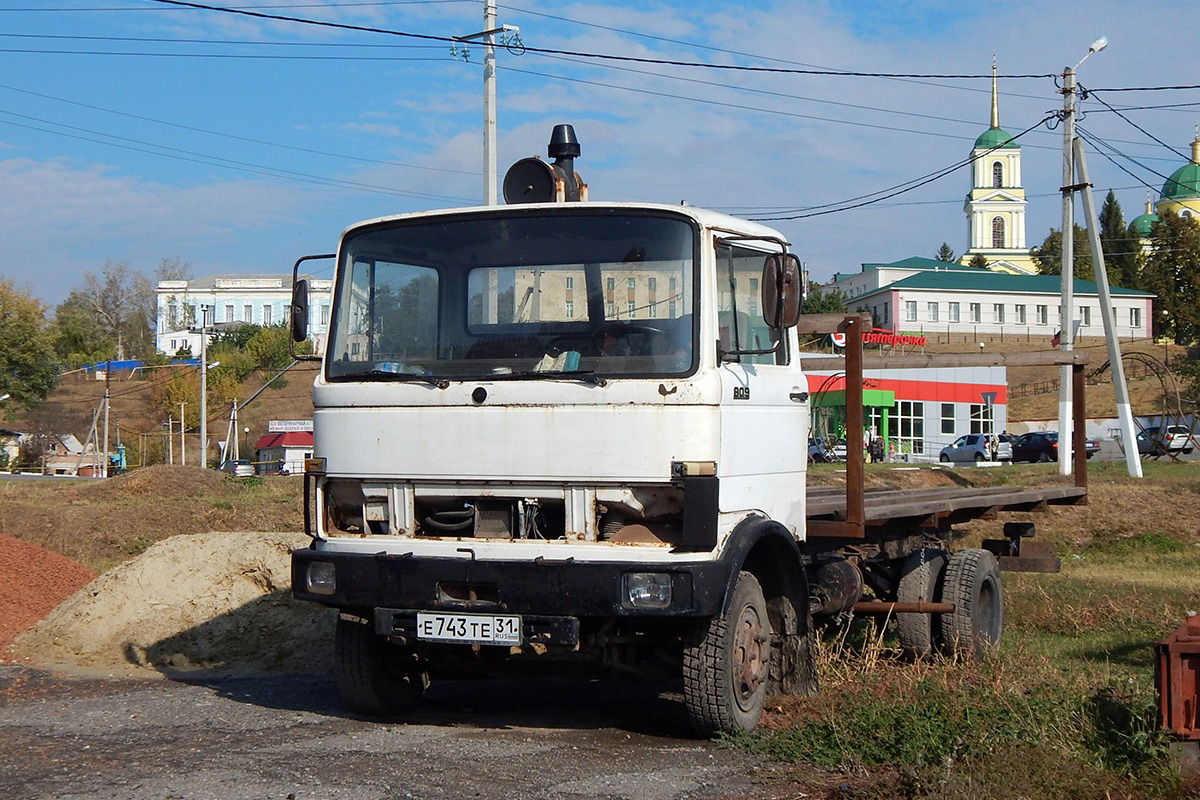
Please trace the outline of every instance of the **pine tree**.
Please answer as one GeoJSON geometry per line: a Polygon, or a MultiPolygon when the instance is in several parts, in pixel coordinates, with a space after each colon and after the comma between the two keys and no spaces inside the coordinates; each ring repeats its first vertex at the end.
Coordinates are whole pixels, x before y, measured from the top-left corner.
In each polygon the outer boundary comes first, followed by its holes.
{"type": "Polygon", "coordinates": [[[946,242],[943,242],[935,254],[935,260],[946,262],[953,262],[956,260],[954,251],[950,248],[946,242]]]}
{"type": "Polygon", "coordinates": [[[968,262],[968,266],[980,268],[988,268],[989,263],[986,257],[980,253],[975,253],[968,262]]]}
{"type": "Polygon", "coordinates": [[[1106,196],[1099,214],[1100,236],[1104,253],[1108,279],[1110,284],[1128,288],[1135,288],[1138,284],[1140,247],[1137,237],[1132,235],[1124,220],[1120,205],[1111,189],[1106,196]]]}
{"type": "MultiPolygon", "coordinates": [[[[1050,275],[1062,275],[1062,243],[1060,230],[1052,228],[1040,247],[1031,248],[1030,254],[1038,268],[1039,274],[1050,275]]],[[[1073,276],[1077,279],[1094,280],[1094,272],[1086,230],[1075,224],[1073,242],[1074,251],[1073,255],[1074,267],[1073,276]]]]}

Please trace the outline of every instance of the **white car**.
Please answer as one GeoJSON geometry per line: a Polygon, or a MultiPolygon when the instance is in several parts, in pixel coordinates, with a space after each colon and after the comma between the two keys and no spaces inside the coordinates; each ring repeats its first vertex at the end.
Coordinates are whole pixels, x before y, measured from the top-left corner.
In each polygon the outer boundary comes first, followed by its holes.
{"type": "Polygon", "coordinates": [[[227,460],[221,465],[220,469],[237,477],[251,477],[255,474],[253,467],[249,460],[243,459],[237,460],[227,460]]]}
{"type": "Polygon", "coordinates": [[[990,461],[1011,462],[1013,456],[1011,443],[1002,437],[991,437],[981,434],[969,434],[960,437],[953,443],[943,448],[940,453],[939,460],[944,463],[953,462],[979,462],[990,461]],[[989,438],[995,446],[995,453],[993,453],[989,444],[989,438]]]}

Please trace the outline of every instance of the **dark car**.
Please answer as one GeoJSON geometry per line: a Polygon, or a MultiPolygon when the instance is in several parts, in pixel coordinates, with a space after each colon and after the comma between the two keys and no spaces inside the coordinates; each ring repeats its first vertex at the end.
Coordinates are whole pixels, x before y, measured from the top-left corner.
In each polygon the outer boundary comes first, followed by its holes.
{"type": "MultiPolygon", "coordinates": [[[[1028,433],[1018,437],[1013,444],[1013,461],[1040,462],[1058,461],[1058,431],[1038,431],[1028,433]]],[[[1090,459],[1101,449],[1099,440],[1088,438],[1085,442],[1085,456],[1090,459]]]]}

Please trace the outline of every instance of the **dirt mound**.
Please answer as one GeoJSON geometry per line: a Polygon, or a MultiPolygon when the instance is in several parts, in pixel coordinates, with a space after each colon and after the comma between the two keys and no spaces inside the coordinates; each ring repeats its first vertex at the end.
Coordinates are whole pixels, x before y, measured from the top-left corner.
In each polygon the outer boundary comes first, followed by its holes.
{"type": "Polygon", "coordinates": [[[309,542],[303,534],[271,533],[210,533],[171,537],[156,544],[136,558],[105,573],[63,602],[38,624],[14,639],[11,654],[43,664],[107,669],[136,668],[172,673],[203,669],[223,672],[322,671],[329,667],[334,612],[290,599],[290,550],[309,542]]]}
{"type": "Polygon", "coordinates": [[[197,467],[170,465],[156,465],[135,470],[106,481],[90,484],[87,488],[92,491],[132,496],[152,496],[156,497],[192,495],[218,491],[225,482],[232,478],[226,473],[212,470],[203,470],[197,467]]]}
{"type": "Polygon", "coordinates": [[[62,555],[0,533],[0,653],[15,635],[30,627],[78,589],[91,581],[95,576],[94,572],[62,555]]]}

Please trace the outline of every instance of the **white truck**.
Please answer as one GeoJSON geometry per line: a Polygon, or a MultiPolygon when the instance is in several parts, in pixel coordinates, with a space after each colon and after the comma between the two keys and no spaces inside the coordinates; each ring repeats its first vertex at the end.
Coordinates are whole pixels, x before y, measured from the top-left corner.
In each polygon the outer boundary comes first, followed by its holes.
{"type": "MultiPolygon", "coordinates": [[[[407,214],[367,221],[346,229],[338,245],[327,345],[314,387],[314,455],[305,470],[305,525],[313,543],[293,553],[293,595],[339,609],[335,641],[337,686],[347,707],[365,715],[397,716],[419,699],[433,672],[521,661],[567,661],[633,675],[681,675],[687,717],[699,734],[753,728],[768,691],[791,693],[816,689],[810,648],[814,621],[885,610],[897,621],[901,645],[913,654],[987,649],[1001,638],[1003,607],[997,556],[1017,567],[1044,569],[1049,559],[1019,552],[1033,525],[1022,522],[991,548],[950,551],[952,523],[993,512],[1083,501],[1083,487],[874,493],[862,491],[861,408],[850,385],[847,490],[805,490],[811,408],[798,336],[802,275],[785,237],[768,227],[699,208],[635,203],[590,203],[572,165],[579,148],[568,125],[558,127],[550,147],[553,165],[532,158],[516,164],[504,181],[508,205],[407,214]]],[[[294,281],[293,338],[303,341],[308,324],[307,283],[294,281]]],[[[862,347],[850,315],[847,371],[861,391],[862,347]]]]}

